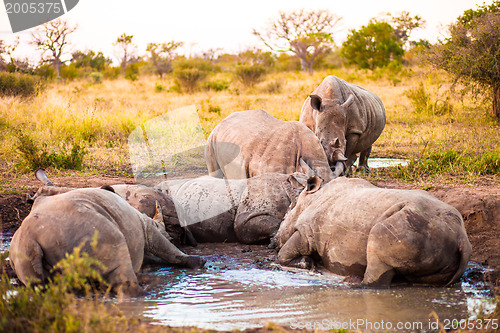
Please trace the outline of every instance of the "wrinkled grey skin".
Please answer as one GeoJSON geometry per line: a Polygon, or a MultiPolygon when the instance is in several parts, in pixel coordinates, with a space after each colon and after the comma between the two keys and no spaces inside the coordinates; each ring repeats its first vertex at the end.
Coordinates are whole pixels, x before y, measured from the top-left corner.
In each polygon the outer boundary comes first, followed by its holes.
{"type": "Polygon", "coordinates": [[[138,284],[136,274],[141,267],[145,251],[149,252],[171,264],[192,267],[200,267],[204,265],[205,260],[197,256],[188,256],[175,247],[169,240],[163,224],[141,213],[127,203],[124,199],[112,192],[101,189],[77,189],[53,196],[43,196],[36,199],[30,213],[13,236],[9,251],[11,264],[21,282],[26,285],[29,280],[43,282],[49,277],[54,266],[76,247],[84,243],[82,250],[102,262],[106,268],[101,272],[104,279],[110,283],[114,290],[122,290],[126,295],[137,296],[144,292],[138,284]],[[97,245],[94,249],[89,243],[97,230],[97,245]]]}
{"type": "Polygon", "coordinates": [[[273,117],[263,110],[251,110],[233,113],[219,123],[214,129],[208,138],[205,153],[209,175],[214,177],[232,179],[250,178],[261,174],[274,173],[290,174],[294,172],[307,172],[300,165],[301,159],[313,169],[316,175],[327,181],[333,178],[325,153],[322,148],[317,137],[305,126],[301,123],[296,121],[282,121],[273,117]]]}
{"type": "Polygon", "coordinates": [[[261,175],[248,179],[226,180],[207,176],[189,180],[175,180],[163,182],[156,187],[161,190],[168,190],[175,202],[181,225],[187,225],[197,241],[202,242],[237,242],[252,244],[267,242],[276,233],[283,218],[288,208],[296,199],[306,184],[307,178],[306,174],[296,173],[290,175],[273,173],[261,175]]]}
{"type": "Polygon", "coordinates": [[[313,131],[319,139],[326,153],[328,160],[336,175],[342,174],[344,166],[340,162],[347,161],[346,166],[349,170],[357,158],[357,153],[361,153],[358,166],[366,172],[370,171],[367,162],[372,146],[384,129],[386,120],[384,106],[379,97],[373,93],[357,85],[348,83],[332,75],[326,77],[323,81],[306,100],[301,111],[300,121],[313,131]]]}
{"type": "Polygon", "coordinates": [[[467,237],[462,218],[458,211],[424,191],[385,189],[377,188],[365,180],[340,177],[319,188],[318,182],[302,192],[297,201],[297,205],[287,214],[273,242],[279,249],[278,259],[281,264],[306,268],[312,264],[314,257],[319,257],[326,268],[336,274],[361,278],[364,285],[373,286],[389,286],[394,279],[402,278],[411,283],[434,285],[444,285],[457,282],[464,272],[471,254],[471,246],[467,237]]]}
{"type": "MultiPolygon", "coordinates": [[[[155,189],[141,185],[118,184],[116,185],[106,186],[126,200],[129,204],[140,212],[145,214],[153,219],[156,212],[156,202],[160,205],[162,214],[168,233],[172,238],[175,243],[188,243],[192,245],[197,245],[191,241],[191,236],[188,230],[180,227],[175,205],[172,199],[168,193],[159,191],[155,189]]],[[[50,196],[66,192],[77,189],[77,188],[55,186],[49,179],[43,170],[39,168],[34,175],[45,185],[40,187],[34,195],[28,198],[31,202],[41,196],[50,196]]]]}

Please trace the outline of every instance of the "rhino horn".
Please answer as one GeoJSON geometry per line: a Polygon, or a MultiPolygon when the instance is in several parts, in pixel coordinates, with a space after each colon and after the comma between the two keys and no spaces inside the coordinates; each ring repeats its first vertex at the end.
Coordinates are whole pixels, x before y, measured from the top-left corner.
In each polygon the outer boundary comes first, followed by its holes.
{"type": "Polygon", "coordinates": [[[165,225],[166,228],[167,226],[163,218],[162,208],[161,207],[158,201],[155,201],[156,209],[155,214],[153,218],[155,220],[160,221],[158,222],[163,222],[165,225]]]}
{"type": "Polygon", "coordinates": [[[354,101],[354,96],[353,94],[349,94],[348,98],[347,99],[341,106],[344,108],[348,108],[354,101]]]}
{"type": "Polygon", "coordinates": [[[334,173],[334,177],[336,178],[343,174],[344,174],[345,168],[346,170],[345,163],[342,161],[338,161],[335,166],[334,173]]]}
{"type": "Polygon", "coordinates": [[[310,177],[307,182],[306,193],[310,194],[315,192],[320,189],[321,185],[323,181],[320,177],[314,176],[312,177],[310,177]]]}
{"type": "Polygon", "coordinates": [[[307,177],[313,177],[315,174],[314,170],[301,158],[299,158],[299,163],[302,169],[303,173],[307,175],[307,177]]]}
{"type": "Polygon", "coordinates": [[[53,186],[55,185],[51,182],[46,174],[43,169],[38,169],[35,173],[35,177],[39,180],[46,186],[53,186]]]}

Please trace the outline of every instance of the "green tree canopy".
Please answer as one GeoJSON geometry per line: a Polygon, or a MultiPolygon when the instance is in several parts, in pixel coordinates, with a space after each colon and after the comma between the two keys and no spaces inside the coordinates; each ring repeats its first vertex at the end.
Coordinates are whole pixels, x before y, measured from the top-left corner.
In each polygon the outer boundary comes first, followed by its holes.
{"type": "Polygon", "coordinates": [[[484,90],[489,90],[493,101],[493,117],[500,118],[500,1],[496,0],[491,5],[483,5],[474,10],[468,10],[453,23],[449,27],[450,36],[432,47],[429,54],[429,60],[433,65],[454,75],[457,82],[461,82],[472,89],[476,94],[484,94],[484,90]]]}
{"type": "Polygon", "coordinates": [[[362,68],[371,69],[388,65],[391,61],[401,61],[404,52],[402,44],[398,39],[393,28],[389,23],[383,22],[377,22],[372,20],[368,25],[362,27],[358,30],[351,29],[349,34],[341,49],[341,56],[345,58],[348,64],[356,65],[362,68]]]}

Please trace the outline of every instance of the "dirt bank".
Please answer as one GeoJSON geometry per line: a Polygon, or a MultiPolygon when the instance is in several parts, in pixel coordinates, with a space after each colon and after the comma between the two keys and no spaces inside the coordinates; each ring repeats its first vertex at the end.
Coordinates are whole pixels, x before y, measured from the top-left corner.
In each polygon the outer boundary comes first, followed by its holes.
{"type": "MultiPolygon", "coordinates": [[[[438,198],[457,208],[464,218],[466,229],[473,248],[473,252],[471,260],[488,266],[493,269],[487,278],[492,282],[497,283],[500,278],[500,183],[486,186],[442,188],[434,188],[428,191],[438,198]]],[[[29,189],[20,193],[0,196],[0,225],[2,232],[14,232],[30,211],[31,205],[26,202],[26,192],[35,192],[40,184],[36,179],[30,180],[20,180],[19,188],[29,189]]],[[[62,186],[79,187],[97,187],[107,184],[113,184],[134,183],[134,179],[129,177],[123,177],[103,174],[80,177],[51,177],[54,184],[62,186]]],[[[375,185],[390,188],[418,188],[418,186],[389,182],[379,182],[375,185]]]]}

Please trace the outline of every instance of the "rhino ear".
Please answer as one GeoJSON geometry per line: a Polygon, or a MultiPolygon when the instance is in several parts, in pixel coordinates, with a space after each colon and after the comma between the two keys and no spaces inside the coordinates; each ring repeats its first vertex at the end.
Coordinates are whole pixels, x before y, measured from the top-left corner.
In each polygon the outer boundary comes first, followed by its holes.
{"type": "Polygon", "coordinates": [[[155,214],[153,218],[153,220],[156,220],[162,223],[164,223],[163,215],[162,213],[162,209],[158,201],[155,201],[156,209],[155,214]]]}
{"type": "Polygon", "coordinates": [[[344,108],[348,108],[354,101],[354,96],[353,94],[349,94],[348,98],[347,99],[341,106],[344,108]]]}
{"type": "Polygon", "coordinates": [[[314,110],[321,111],[321,106],[322,100],[320,96],[316,95],[311,95],[309,96],[311,100],[311,106],[314,110]]]}
{"type": "Polygon", "coordinates": [[[306,193],[309,194],[310,194],[314,193],[320,189],[323,182],[323,181],[320,177],[314,176],[312,177],[311,177],[307,180],[306,193]]]}

